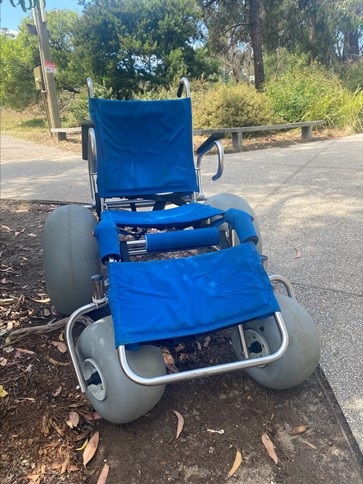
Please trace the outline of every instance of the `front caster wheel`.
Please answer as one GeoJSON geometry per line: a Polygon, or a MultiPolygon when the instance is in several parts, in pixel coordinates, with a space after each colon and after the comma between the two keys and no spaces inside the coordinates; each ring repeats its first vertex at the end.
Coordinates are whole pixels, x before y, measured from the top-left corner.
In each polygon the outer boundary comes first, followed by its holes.
{"type": "MultiPolygon", "coordinates": [[[[97,412],[108,421],[115,423],[125,423],[137,419],[153,408],[161,398],[166,385],[147,387],[132,382],[123,372],[120,365],[114,343],[114,334],[112,318],[108,316],[87,327],[81,334],[78,340],[76,348],[79,364],[87,385],[86,397],[97,412]]],[[[127,351],[127,356],[130,366],[134,371],[142,376],[147,377],[163,375],[166,371],[160,348],[149,345],[134,351],[127,351]]]]}
{"type": "MultiPolygon", "coordinates": [[[[246,369],[246,372],[256,381],[266,387],[274,389],[286,389],[296,386],[308,378],[314,371],[318,364],[320,356],[320,339],[315,324],[304,308],[293,299],[284,295],[277,294],[276,296],[280,305],[281,311],[289,336],[289,344],[286,353],[278,360],[268,365],[246,369]]],[[[243,324],[245,336],[250,358],[257,358],[277,351],[280,345],[281,337],[273,317],[260,320],[256,320],[243,324]]],[[[236,326],[232,331],[232,343],[237,359],[243,360],[244,356],[238,330],[236,326]]]]}

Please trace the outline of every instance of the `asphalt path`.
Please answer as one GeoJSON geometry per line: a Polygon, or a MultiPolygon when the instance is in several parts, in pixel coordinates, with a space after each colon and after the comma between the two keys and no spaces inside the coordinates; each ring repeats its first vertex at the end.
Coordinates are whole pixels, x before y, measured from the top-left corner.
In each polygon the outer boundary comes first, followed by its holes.
{"type": "MultiPolygon", "coordinates": [[[[209,195],[225,192],[232,192],[247,199],[257,214],[262,236],[264,252],[269,258],[269,272],[282,274],[292,281],[298,299],[316,322],[321,337],[322,347],[321,366],[359,446],[363,453],[363,321],[362,317],[363,271],[363,230],[362,221],[363,195],[363,133],[348,137],[300,144],[286,148],[275,148],[226,155],[224,176],[216,182],[209,180],[216,168],[216,161],[213,156],[203,159],[203,189],[209,195]]],[[[1,198],[10,199],[90,203],[87,168],[87,162],[62,150],[1,136],[1,198]]]]}

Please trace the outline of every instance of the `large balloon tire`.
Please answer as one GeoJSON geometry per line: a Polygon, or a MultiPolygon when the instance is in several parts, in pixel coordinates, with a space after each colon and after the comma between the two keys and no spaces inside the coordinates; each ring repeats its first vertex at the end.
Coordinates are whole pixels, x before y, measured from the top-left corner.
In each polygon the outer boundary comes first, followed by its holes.
{"type": "MultiPolygon", "coordinates": [[[[259,225],[254,211],[247,201],[239,196],[231,193],[222,193],[210,197],[206,200],[205,204],[209,205],[214,207],[225,211],[231,208],[233,208],[245,211],[253,217],[253,225],[255,229],[258,238],[258,242],[256,245],[259,254],[262,254],[262,240],[259,225]]],[[[224,229],[224,223],[221,227],[221,229],[224,229]]]]}
{"type": "MultiPolygon", "coordinates": [[[[114,334],[112,318],[109,316],[88,326],[81,334],[77,341],[76,350],[80,367],[85,379],[88,380],[95,371],[100,375],[101,383],[89,385],[86,392],[86,396],[94,409],[104,418],[113,423],[126,423],[141,417],[153,408],[159,401],[164,393],[165,385],[151,386],[140,385],[130,380],[122,370],[114,343],[114,334]]],[[[144,377],[158,376],[166,373],[165,364],[161,353],[161,349],[155,346],[147,345],[133,351],[127,349],[127,357],[130,367],[138,374],[144,377]]]]}
{"type": "Polygon", "coordinates": [[[101,272],[97,242],[93,234],[98,221],[88,209],[79,205],[65,205],[55,209],[46,219],[43,232],[43,254],[45,277],[48,294],[52,303],[60,314],[69,315],[80,307],[92,302],[92,295],[91,276],[101,272]]]}
{"type": "MultiPolygon", "coordinates": [[[[246,369],[246,371],[255,381],[268,388],[279,390],[291,388],[305,381],[314,371],[318,364],[320,356],[320,340],[315,323],[302,306],[298,304],[296,300],[284,295],[276,294],[280,306],[282,315],[288,332],[289,342],[287,351],[280,359],[268,365],[246,369]]],[[[249,337],[251,342],[251,335],[255,335],[255,340],[260,343],[261,355],[276,352],[280,345],[281,337],[273,317],[260,320],[254,320],[243,324],[244,331],[248,330],[249,337]]],[[[232,331],[232,344],[237,357],[241,361],[244,357],[237,326],[232,331]]]]}

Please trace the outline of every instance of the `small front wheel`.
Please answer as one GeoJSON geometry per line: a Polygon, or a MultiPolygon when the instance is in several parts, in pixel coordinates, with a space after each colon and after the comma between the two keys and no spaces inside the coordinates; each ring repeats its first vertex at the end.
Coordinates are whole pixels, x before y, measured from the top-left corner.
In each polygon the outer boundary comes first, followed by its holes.
{"type": "MultiPolygon", "coordinates": [[[[286,353],[278,360],[268,365],[246,369],[246,372],[256,381],[266,387],[274,389],[288,389],[301,383],[309,377],[317,367],[320,356],[320,341],[316,326],[311,318],[302,306],[298,304],[296,300],[284,295],[276,294],[281,309],[281,313],[288,331],[289,343],[286,353]]],[[[273,316],[262,320],[254,320],[242,325],[244,330],[250,358],[258,358],[277,351],[281,343],[281,337],[273,316]]],[[[244,358],[238,327],[233,327],[232,332],[232,344],[237,358],[241,360],[244,358]]]]}

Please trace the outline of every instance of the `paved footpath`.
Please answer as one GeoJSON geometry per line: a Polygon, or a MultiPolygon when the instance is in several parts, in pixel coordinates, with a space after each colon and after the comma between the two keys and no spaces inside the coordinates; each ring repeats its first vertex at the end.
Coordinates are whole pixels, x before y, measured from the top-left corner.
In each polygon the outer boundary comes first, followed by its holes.
{"type": "MultiPolygon", "coordinates": [[[[363,269],[363,228],[362,224],[363,192],[363,134],[343,138],[307,143],[289,147],[226,155],[224,176],[214,184],[209,180],[215,169],[215,157],[208,157],[203,161],[204,191],[209,194],[231,191],[246,198],[256,211],[261,229],[264,251],[269,256],[269,272],[285,275],[293,283],[299,300],[317,323],[322,342],[321,366],[337,399],[358,444],[363,453],[363,321],[362,317],[363,269]]],[[[11,199],[89,202],[87,162],[60,150],[2,136],[1,141],[1,197],[11,199]]]]}

